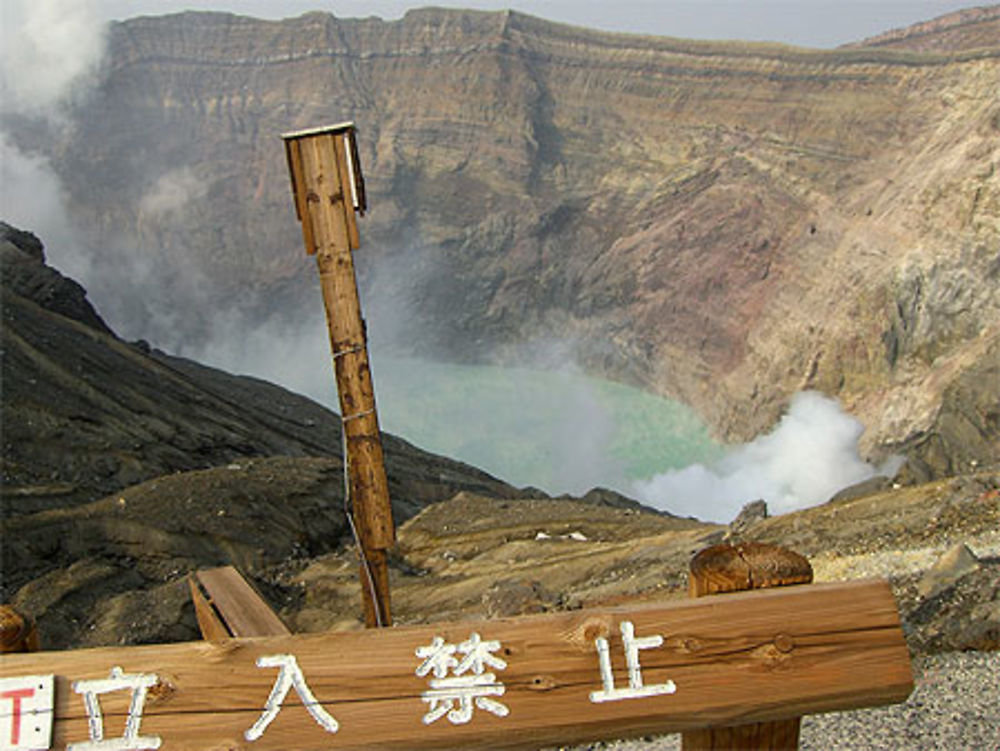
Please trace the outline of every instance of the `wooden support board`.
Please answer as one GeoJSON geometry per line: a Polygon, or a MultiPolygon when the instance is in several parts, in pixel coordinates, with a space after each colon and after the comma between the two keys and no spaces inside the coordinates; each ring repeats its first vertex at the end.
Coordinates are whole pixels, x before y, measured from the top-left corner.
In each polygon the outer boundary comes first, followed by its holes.
{"type": "Polygon", "coordinates": [[[291,634],[287,627],[255,590],[233,566],[227,566],[199,571],[189,577],[191,593],[200,629],[205,639],[216,640],[229,637],[272,636],[291,634]],[[203,587],[207,597],[201,593],[203,587]]]}
{"type": "MultiPolygon", "coordinates": [[[[470,749],[526,748],[774,719],[903,701],[913,688],[909,660],[892,594],[883,580],[756,591],[668,604],[581,611],[490,621],[473,621],[365,631],[0,656],[0,678],[53,673],[56,677],[54,749],[86,742],[89,736],[83,691],[120,669],[119,682],[148,683],[128,748],[147,748],[136,739],[159,739],[164,749],[470,749]],[[464,721],[462,700],[445,701],[449,694],[467,697],[464,721]],[[286,676],[284,697],[275,682],[280,673],[286,676]],[[271,722],[260,728],[270,706],[271,722]],[[261,731],[253,740],[247,737],[254,727],[261,731]]],[[[106,739],[122,738],[133,689],[111,690],[99,695],[106,739]]]]}

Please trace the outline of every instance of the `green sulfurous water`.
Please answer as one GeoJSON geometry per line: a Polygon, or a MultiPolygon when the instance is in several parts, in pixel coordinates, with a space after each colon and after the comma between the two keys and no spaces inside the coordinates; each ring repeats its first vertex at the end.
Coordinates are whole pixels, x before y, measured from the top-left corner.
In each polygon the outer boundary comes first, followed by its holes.
{"type": "Polygon", "coordinates": [[[512,484],[538,487],[552,494],[582,493],[597,485],[629,492],[633,482],[670,470],[716,459],[723,453],[695,413],[684,405],[633,388],[573,373],[510,368],[432,363],[414,359],[379,357],[372,362],[382,429],[402,436],[421,447],[477,466],[512,484]]]}

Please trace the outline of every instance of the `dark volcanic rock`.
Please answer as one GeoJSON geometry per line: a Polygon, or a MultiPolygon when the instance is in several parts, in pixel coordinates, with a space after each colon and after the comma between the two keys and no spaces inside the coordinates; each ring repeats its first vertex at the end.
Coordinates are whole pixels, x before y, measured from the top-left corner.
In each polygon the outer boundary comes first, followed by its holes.
{"type": "MultiPolygon", "coordinates": [[[[312,401],[257,379],[236,376],[119,340],[102,322],[79,285],[44,265],[42,246],[34,236],[3,225],[0,248],[3,264],[2,325],[2,460],[0,601],[10,601],[37,618],[46,646],[194,638],[193,621],[182,593],[183,576],[195,568],[234,563],[266,590],[273,568],[335,549],[345,541],[340,417],[312,401]]],[[[493,497],[513,497],[515,489],[470,466],[422,451],[399,438],[383,435],[393,514],[399,524],[427,505],[466,490],[493,497]]],[[[271,592],[278,603],[292,595],[280,589],[271,592]]]]}
{"type": "Polygon", "coordinates": [[[939,589],[925,599],[908,600],[902,597],[904,627],[907,633],[907,640],[913,650],[929,652],[977,650],[1000,651],[1000,558],[980,560],[980,565],[939,589]]]}
{"type": "Polygon", "coordinates": [[[0,269],[4,291],[15,293],[47,309],[103,332],[111,334],[110,330],[91,305],[82,286],[45,264],[44,246],[34,234],[13,227],[0,220],[0,269]]]}
{"type": "Polygon", "coordinates": [[[876,476],[859,482],[842,489],[833,495],[828,502],[833,503],[850,500],[863,497],[887,490],[892,484],[892,479],[882,475],[876,476]]]}
{"type": "MultiPolygon", "coordinates": [[[[595,487],[579,498],[567,494],[558,497],[562,499],[575,500],[599,506],[622,509],[627,509],[649,513],[657,513],[667,517],[676,518],[676,516],[664,511],[659,511],[627,497],[616,491],[600,487],[595,487]]],[[[531,495],[522,491],[519,495],[523,498],[527,498],[531,495]]],[[[542,498],[546,497],[543,492],[538,497],[542,498]]]]}
{"type": "Polygon", "coordinates": [[[933,596],[951,586],[957,581],[968,574],[979,569],[980,562],[964,543],[954,546],[931,567],[917,585],[917,592],[925,598],[933,596]]]}
{"type": "Polygon", "coordinates": [[[557,608],[560,599],[546,588],[541,582],[528,578],[499,579],[483,593],[482,603],[488,618],[500,618],[546,612],[557,608]]]}
{"type": "MultiPolygon", "coordinates": [[[[179,623],[188,623],[186,639],[198,638],[193,620],[187,618],[187,606],[173,607],[171,596],[163,613],[155,603],[158,595],[172,595],[188,573],[198,568],[230,564],[266,586],[269,569],[337,549],[346,531],[340,462],[331,459],[278,457],[267,459],[240,460],[219,468],[163,476],[83,506],[47,511],[10,518],[5,525],[5,562],[9,562],[4,583],[14,605],[37,618],[47,648],[64,647],[75,643],[98,644],[125,638],[131,641],[175,640],[179,623]],[[118,610],[129,612],[126,621],[118,610]]],[[[278,604],[288,593],[271,592],[278,604]]]]}
{"type": "Polygon", "coordinates": [[[726,535],[727,540],[740,538],[739,537],[755,524],[768,518],[769,516],[767,504],[763,499],[759,499],[745,504],[737,515],[729,525],[726,535]]]}
{"type": "MultiPolygon", "coordinates": [[[[337,415],[312,401],[258,379],[237,376],[121,341],[99,321],[80,286],[40,263],[40,254],[19,253],[13,243],[5,243],[2,307],[3,447],[4,516],[93,501],[124,487],[168,473],[208,468],[251,456],[341,456],[341,427],[337,415]]],[[[410,516],[429,498],[440,500],[463,488],[487,494],[509,494],[512,488],[465,464],[424,453],[402,440],[385,436],[387,463],[399,497],[399,510],[410,516]]]]}

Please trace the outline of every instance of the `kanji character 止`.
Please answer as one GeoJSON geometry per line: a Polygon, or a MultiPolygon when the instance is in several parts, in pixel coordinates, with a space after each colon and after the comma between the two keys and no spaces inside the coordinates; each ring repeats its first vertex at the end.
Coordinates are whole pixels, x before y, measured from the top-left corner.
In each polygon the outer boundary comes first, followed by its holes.
{"type": "Polygon", "coordinates": [[[662,684],[644,685],[638,655],[640,649],[659,648],[663,643],[663,637],[659,635],[639,638],[635,636],[633,623],[629,621],[621,621],[620,628],[624,646],[629,679],[629,688],[616,688],[610,660],[609,641],[603,637],[596,638],[595,643],[599,659],[599,666],[602,679],[602,690],[590,692],[590,701],[596,703],[626,699],[641,698],[675,693],[676,685],[671,679],[662,684]]]}

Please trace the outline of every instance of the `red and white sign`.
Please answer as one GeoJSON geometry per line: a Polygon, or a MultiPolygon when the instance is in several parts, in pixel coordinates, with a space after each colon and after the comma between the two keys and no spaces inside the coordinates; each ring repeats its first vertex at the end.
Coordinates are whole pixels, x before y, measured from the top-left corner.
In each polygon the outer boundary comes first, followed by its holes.
{"type": "Polygon", "coordinates": [[[36,675],[0,679],[0,751],[37,751],[49,749],[54,718],[54,675],[36,675]]]}

